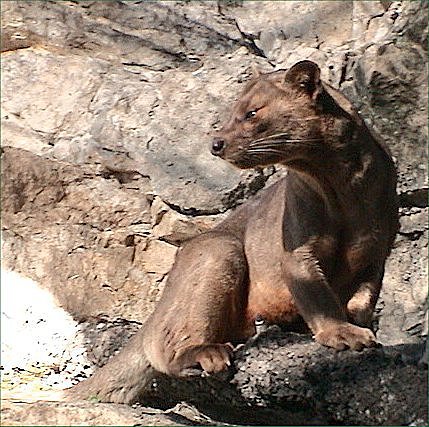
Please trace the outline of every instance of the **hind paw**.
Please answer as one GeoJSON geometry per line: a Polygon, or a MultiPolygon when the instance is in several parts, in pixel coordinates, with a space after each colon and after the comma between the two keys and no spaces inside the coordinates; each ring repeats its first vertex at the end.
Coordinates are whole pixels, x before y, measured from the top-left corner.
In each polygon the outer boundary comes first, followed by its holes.
{"type": "Polygon", "coordinates": [[[228,369],[231,365],[231,358],[233,347],[229,344],[212,344],[202,347],[197,353],[195,359],[201,366],[204,371],[208,374],[214,374],[228,369]]]}
{"type": "Polygon", "coordinates": [[[206,344],[193,346],[186,349],[169,367],[168,374],[183,377],[207,376],[208,375],[216,374],[223,371],[227,371],[231,365],[231,358],[233,350],[233,346],[229,343],[225,344],[206,344]]]}

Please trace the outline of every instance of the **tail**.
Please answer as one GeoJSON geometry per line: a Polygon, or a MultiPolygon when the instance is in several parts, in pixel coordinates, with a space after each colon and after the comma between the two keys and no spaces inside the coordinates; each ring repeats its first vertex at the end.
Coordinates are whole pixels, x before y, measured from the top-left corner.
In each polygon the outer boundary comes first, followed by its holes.
{"type": "Polygon", "coordinates": [[[151,386],[157,372],[150,363],[144,352],[142,335],[144,331],[140,330],[130,341],[121,352],[116,355],[109,360],[106,365],[97,370],[91,377],[77,384],[69,389],[65,390],[65,399],[69,401],[84,400],[93,400],[97,402],[106,402],[132,404],[138,401],[151,386]]]}

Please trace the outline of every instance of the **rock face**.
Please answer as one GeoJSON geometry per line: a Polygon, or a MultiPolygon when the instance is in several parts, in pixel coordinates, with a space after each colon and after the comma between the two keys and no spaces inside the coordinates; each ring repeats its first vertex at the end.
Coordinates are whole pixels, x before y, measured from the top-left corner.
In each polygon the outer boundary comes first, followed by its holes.
{"type": "Polygon", "coordinates": [[[92,1],[36,2],[12,1],[2,3],[2,214],[3,266],[29,276],[51,291],[62,306],[81,322],[92,318],[123,319],[127,322],[144,322],[158,299],[179,243],[213,225],[232,209],[283,173],[277,168],[240,172],[208,153],[211,134],[228,114],[228,108],[249,77],[252,63],[266,71],[288,67],[300,59],[310,59],[320,64],[323,78],[349,96],[374,131],[386,142],[398,163],[401,228],[386,270],[385,282],[377,312],[378,339],[386,345],[419,342],[427,303],[427,3],[423,1],[401,2],[297,2],[188,2],[92,1]]]}
{"type": "Polygon", "coordinates": [[[2,424],[12,426],[31,425],[101,425],[124,426],[128,425],[161,426],[211,425],[226,425],[212,422],[208,417],[201,416],[197,410],[189,405],[180,404],[166,412],[150,408],[133,408],[122,405],[106,404],[99,404],[91,402],[65,403],[42,402],[35,404],[24,402],[9,402],[2,403],[2,424]]]}

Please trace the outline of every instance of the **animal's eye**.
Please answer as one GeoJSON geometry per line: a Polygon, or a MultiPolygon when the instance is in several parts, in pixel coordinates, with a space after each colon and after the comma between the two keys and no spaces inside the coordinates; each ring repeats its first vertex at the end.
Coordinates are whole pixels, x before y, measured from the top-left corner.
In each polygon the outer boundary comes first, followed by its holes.
{"type": "Polygon", "coordinates": [[[256,116],[257,110],[250,110],[252,111],[248,111],[245,115],[245,120],[249,120],[256,116]]]}

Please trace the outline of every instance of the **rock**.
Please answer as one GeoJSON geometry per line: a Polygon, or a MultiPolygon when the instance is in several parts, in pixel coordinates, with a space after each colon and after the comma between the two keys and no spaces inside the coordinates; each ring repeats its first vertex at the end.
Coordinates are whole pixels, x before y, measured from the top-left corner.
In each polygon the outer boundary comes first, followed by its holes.
{"type": "Polygon", "coordinates": [[[136,260],[137,264],[141,264],[145,271],[149,273],[156,273],[162,275],[166,275],[169,271],[171,266],[174,261],[175,256],[176,252],[176,247],[164,242],[157,240],[148,241],[148,245],[145,250],[141,255],[141,258],[136,260]]]}
{"type": "Polygon", "coordinates": [[[132,319],[143,321],[152,309],[146,295],[151,293],[150,283],[142,266],[133,262],[146,247],[146,237],[151,224],[150,206],[144,194],[148,187],[145,179],[137,175],[130,183],[122,183],[110,175],[100,174],[95,167],[80,167],[40,157],[23,150],[12,148],[4,148],[2,158],[2,181],[3,211],[4,267],[24,273],[47,286],[59,301],[61,305],[78,319],[103,314],[115,317],[128,316],[132,319]]]}
{"type": "Polygon", "coordinates": [[[157,380],[156,386],[147,398],[153,405],[165,403],[166,395],[171,406],[179,398],[183,397],[205,413],[218,420],[231,423],[248,424],[259,422],[265,425],[410,425],[427,425],[427,371],[416,365],[422,349],[422,342],[411,346],[400,345],[391,347],[367,349],[361,352],[337,352],[317,344],[308,336],[282,333],[277,327],[273,327],[258,337],[252,344],[245,346],[235,352],[235,368],[228,383],[214,377],[207,380],[183,381],[162,377],[157,380]],[[405,363],[401,357],[406,354],[415,356],[412,362],[405,363]],[[212,401],[216,394],[216,402],[212,401]]]}
{"type": "MultiPolygon", "coordinates": [[[[123,324],[125,340],[149,315],[160,296],[178,244],[214,225],[235,207],[283,175],[279,167],[256,171],[239,171],[210,155],[208,147],[213,133],[229,113],[229,107],[251,76],[252,63],[265,71],[285,68],[302,59],[312,59],[321,65],[323,79],[341,90],[352,100],[371,128],[386,142],[396,159],[399,173],[398,191],[401,210],[401,229],[386,268],[385,282],[375,320],[380,341],[392,345],[419,342],[427,301],[427,2],[403,2],[201,2],[45,2],[10,1],[2,3],[2,265],[34,279],[53,294],[62,306],[77,319],[92,325],[105,322],[97,342],[95,330],[88,326],[87,340],[98,344],[92,355],[94,364],[122,342],[117,334],[123,324]]],[[[334,420],[351,421],[343,414],[334,420]]]]}
{"type": "Polygon", "coordinates": [[[67,425],[72,426],[77,425],[88,425],[92,426],[103,425],[120,425],[125,426],[144,425],[151,426],[188,425],[192,423],[198,422],[198,418],[195,420],[190,420],[179,413],[171,412],[166,414],[149,408],[133,408],[122,405],[105,404],[89,402],[83,403],[60,403],[46,402],[28,403],[8,401],[2,401],[2,423],[13,426],[28,425],[67,425]]]}
{"type": "Polygon", "coordinates": [[[427,280],[428,253],[427,249],[428,233],[427,219],[428,209],[416,209],[412,214],[405,215],[406,210],[401,211],[405,214],[401,218],[401,228],[393,249],[391,257],[387,260],[384,284],[382,289],[376,317],[378,324],[377,338],[385,345],[396,345],[402,343],[419,342],[422,331],[428,296],[427,280]]]}
{"type": "MultiPolygon", "coordinates": [[[[67,4],[69,15],[64,23],[63,7],[50,3],[42,10],[31,5],[11,2],[7,9],[11,19],[22,20],[26,17],[31,30],[45,38],[45,49],[40,55],[33,48],[4,57],[4,70],[10,75],[11,83],[5,92],[4,113],[4,128],[10,130],[6,137],[6,144],[21,147],[27,146],[16,128],[22,128],[38,137],[33,143],[38,152],[43,151],[56,158],[77,163],[98,161],[116,170],[124,157],[133,160],[133,167],[143,175],[150,175],[155,190],[164,200],[185,212],[218,213],[232,207],[231,196],[242,185],[240,176],[259,181],[259,172],[239,172],[226,163],[212,157],[207,149],[214,124],[225,100],[232,100],[230,77],[244,72],[250,57],[246,50],[239,50],[234,57],[227,60],[223,69],[216,67],[216,56],[189,68],[176,69],[177,64],[189,63],[178,44],[157,49],[155,42],[134,35],[134,26],[141,27],[138,17],[148,14],[161,24],[160,30],[166,33],[165,25],[179,26],[186,17],[176,13],[166,4],[155,5],[156,12],[144,6],[121,5],[121,13],[113,6],[99,8],[94,5],[81,12],[79,6],[67,4]],[[70,47],[76,37],[87,46],[94,42],[91,35],[98,32],[105,34],[100,41],[107,50],[96,48],[100,54],[94,58],[70,47]],[[26,88],[24,97],[16,97],[17,86],[30,74],[35,83],[26,88]],[[63,55],[60,68],[55,63],[58,51],[50,51],[52,43],[69,50],[70,55],[63,55]],[[156,82],[141,75],[140,71],[159,67],[165,72],[156,75],[156,82]],[[84,26],[78,35],[68,25],[72,21],[78,21],[84,26]],[[138,57],[148,59],[146,53],[156,57],[153,64],[140,64],[138,57]],[[50,93],[64,93],[65,97],[57,102],[51,102],[50,93]],[[111,57],[113,53],[121,56],[122,64],[118,67],[111,57]],[[44,64],[32,73],[33,66],[39,56],[44,64]],[[138,47],[140,43],[147,44],[154,50],[145,47],[141,53],[138,47]],[[177,19],[168,25],[167,12],[177,19]],[[111,43],[119,52],[112,52],[111,43]],[[132,72],[127,68],[134,63],[132,72]],[[61,72],[67,68],[67,75],[61,72]],[[173,103],[171,93],[175,93],[173,103]]],[[[230,51],[229,43],[224,36],[219,36],[219,48],[230,51]]],[[[210,31],[205,29],[206,37],[210,37],[210,44],[216,44],[210,31]]],[[[202,47],[194,46],[191,36],[190,42],[199,54],[202,47]]],[[[172,39],[163,37],[164,42],[172,39]]]]}
{"type": "Polygon", "coordinates": [[[27,425],[83,425],[115,424],[128,425],[156,425],[161,422],[191,425],[252,425],[257,422],[266,425],[427,425],[427,371],[417,363],[422,350],[422,344],[366,349],[361,352],[337,352],[317,344],[308,336],[282,332],[278,327],[271,327],[252,341],[235,351],[234,364],[228,378],[217,376],[187,380],[175,379],[161,375],[154,381],[152,390],[145,395],[143,403],[160,409],[88,402],[76,403],[31,402],[24,400],[7,401],[2,406],[3,422],[19,420],[27,425]],[[177,403],[185,400],[191,404],[177,403]]]}
{"type": "MultiPolygon", "coordinates": [[[[399,179],[398,192],[407,194],[424,190],[427,194],[427,168],[426,159],[428,154],[426,141],[428,137],[427,124],[427,46],[417,43],[413,35],[420,31],[427,36],[427,26],[422,25],[422,18],[427,3],[414,2],[402,6],[397,18],[385,37],[366,46],[361,56],[355,59],[353,70],[355,88],[362,113],[373,128],[386,142],[397,160],[399,179]]],[[[423,206],[427,206],[427,198],[423,206]]]]}
{"type": "Polygon", "coordinates": [[[127,319],[110,319],[106,317],[100,317],[96,318],[91,318],[80,324],[80,332],[84,335],[86,347],[88,348],[87,353],[88,360],[92,366],[97,367],[103,366],[107,362],[110,357],[119,351],[137,330],[141,327],[141,323],[125,320],[127,319]]]}
{"type": "Polygon", "coordinates": [[[220,221],[218,216],[199,216],[195,218],[190,218],[173,210],[157,198],[152,205],[152,209],[156,204],[155,213],[156,219],[156,224],[153,228],[153,234],[156,238],[177,246],[181,243],[201,233],[208,230],[220,221]]]}

